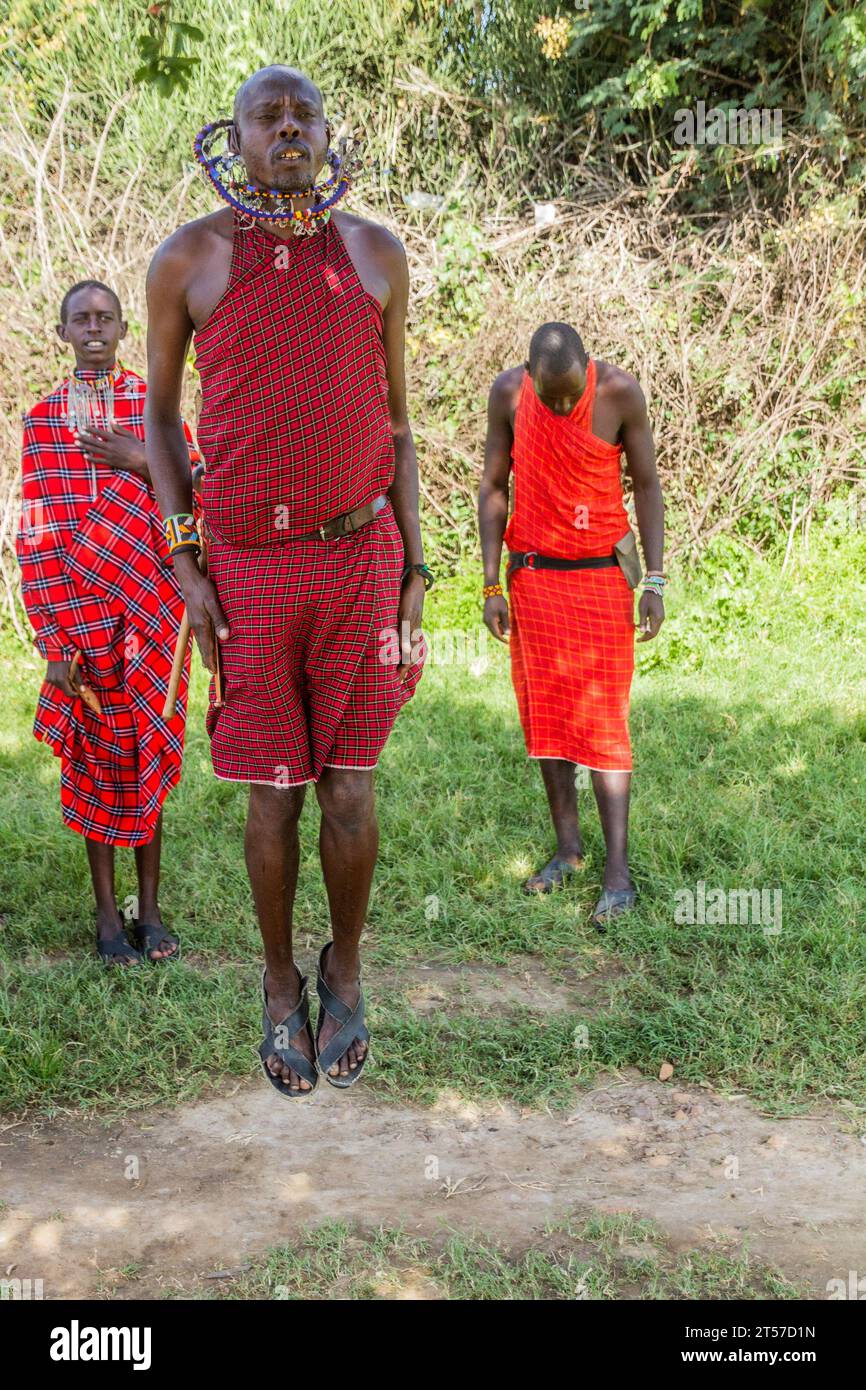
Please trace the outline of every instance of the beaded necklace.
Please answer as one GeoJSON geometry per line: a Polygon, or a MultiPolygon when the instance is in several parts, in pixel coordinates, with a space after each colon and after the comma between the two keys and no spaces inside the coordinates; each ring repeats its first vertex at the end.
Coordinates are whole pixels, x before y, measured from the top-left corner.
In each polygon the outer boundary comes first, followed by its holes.
{"type": "Polygon", "coordinates": [[[295,236],[311,235],[325,226],[330,218],[330,209],[344,196],[350,187],[351,177],[341,156],[334,150],[328,150],[327,161],[331,171],[330,177],[322,183],[288,193],[282,190],[263,187],[249,180],[240,155],[227,148],[215,155],[212,149],[218,136],[233,124],[230,120],[222,119],[207,124],[197,134],[193,143],[194,156],[218,195],[236,209],[256,221],[268,221],[280,226],[289,225],[295,236]],[[295,208],[296,201],[311,196],[317,200],[311,207],[295,208]]]}

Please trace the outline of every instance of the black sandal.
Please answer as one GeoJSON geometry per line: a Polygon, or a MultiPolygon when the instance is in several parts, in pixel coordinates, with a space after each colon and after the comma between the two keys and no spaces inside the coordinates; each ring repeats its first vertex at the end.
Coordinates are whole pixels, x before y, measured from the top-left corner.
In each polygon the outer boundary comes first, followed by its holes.
{"type": "Polygon", "coordinates": [[[336,1077],[329,1075],[330,1069],[340,1060],[355,1040],[369,1043],[370,1035],[364,1023],[365,1011],[364,994],[360,991],[358,1003],[352,1008],[334,994],[324,979],[323,968],[325,954],[334,943],[329,941],[322,949],[319,958],[316,987],[321,1006],[319,1012],[315,1043],[319,1068],[329,1084],[339,1089],[347,1089],[359,1079],[369,1057],[369,1046],[361,1060],[345,1077],[338,1073],[336,1077]],[[323,1049],[319,1052],[319,1038],[326,1013],[341,1025],[323,1049]]]}
{"type": "Polygon", "coordinates": [[[565,879],[582,870],[584,866],[583,858],[579,865],[575,865],[555,854],[552,859],[539,871],[529,877],[540,879],[544,887],[529,887],[529,879],[525,881],[522,887],[524,894],[532,896],[550,893],[554,888],[563,886],[565,879]]]}
{"type": "Polygon", "coordinates": [[[604,889],[593,911],[592,918],[594,924],[599,932],[604,933],[607,923],[612,919],[631,909],[635,905],[638,889],[618,890],[604,889]]]}
{"type": "Polygon", "coordinates": [[[275,1025],[268,1012],[268,999],[265,983],[267,967],[263,969],[261,983],[263,1002],[263,1018],[262,1025],[264,1036],[259,1052],[263,1071],[270,1082],[281,1095],[289,1099],[305,1098],[311,1095],[318,1083],[318,1073],[314,1063],[288,1041],[306,1027],[314,1052],[315,1045],[309,1020],[309,1000],[307,990],[307,977],[302,977],[296,965],[300,987],[300,998],[297,1007],[279,1023],[275,1025]],[[280,1077],[275,1076],[266,1065],[267,1058],[274,1054],[309,1084],[309,1090],[293,1089],[280,1077]],[[280,1037],[280,1043],[276,1042],[278,1033],[280,1037]]]}
{"type": "Polygon", "coordinates": [[[168,932],[164,926],[134,921],[133,926],[133,938],[137,947],[142,954],[151,964],[159,965],[179,959],[181,950],[179,940],[168,932]],[[177,948],[168,955],[156,957],[150,955],[151,951],[163,948],[164,944],[173,945],[177,948]]]}
{"type": "Polygon", "coordinates": [[[96,945],[98,955],[103,962],[106,968],[111,968],[121,957],[138,965],[143,964],[143,957],[140,951],[134,948],[129,941],[125,932],[122,928],[114,938],[101,938],[97,936],[96,945]]]}

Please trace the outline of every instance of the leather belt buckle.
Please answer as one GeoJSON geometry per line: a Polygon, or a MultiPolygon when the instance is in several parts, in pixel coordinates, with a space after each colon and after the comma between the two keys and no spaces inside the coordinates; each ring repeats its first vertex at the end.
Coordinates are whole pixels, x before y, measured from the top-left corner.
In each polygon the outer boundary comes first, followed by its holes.
{"type": "MultiPolygon", "coordinates": [[[[347,512],[324,523],[311,534],[325,541],[343,536],[354,534],[365,524],[364,520],[359,524],[355,524],[353,512],[347,512]],[[327,528],[334,528],[330,532],[327,528]]],[[[355,512],[362,513],[368,506],[373,516],[377,516],[388,500],[386,496],[381,495],[363,507],[356,508],[355,512]]]]}
{"type": "Polygon", "coordinates": [[[538,552],[528,552],[524,554],[523,565],[531,570],[535,568],[534,562],[537,556],[538,552]]]}

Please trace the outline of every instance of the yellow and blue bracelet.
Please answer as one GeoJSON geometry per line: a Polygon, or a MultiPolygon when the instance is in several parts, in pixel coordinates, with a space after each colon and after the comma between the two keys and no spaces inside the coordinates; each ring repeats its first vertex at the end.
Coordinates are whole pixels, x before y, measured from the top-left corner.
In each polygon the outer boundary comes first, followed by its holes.
{"type": "Polygon", "coordinates": [[[171,556],[188,551],[193,551],[197,554],[201,553],[201,541],[196,526],[195,520],[192,514],[174,514],[164,519],[165,539],[171,556]]]}

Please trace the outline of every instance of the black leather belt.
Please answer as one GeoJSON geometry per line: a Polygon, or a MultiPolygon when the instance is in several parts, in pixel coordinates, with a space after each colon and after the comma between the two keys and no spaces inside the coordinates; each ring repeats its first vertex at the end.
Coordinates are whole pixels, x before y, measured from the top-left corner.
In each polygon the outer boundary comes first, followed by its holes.
{"type": "Polygon", "coordinates": [[[544,556],[536,552],[509,552],[508,565],[508,575],[522,568],[564,570],[588,569],[615,566],[619,563],[614,552],[612,551],[605,555],[584,557],[580,559],[569,559],[544,556]]]}
{"type": "Polygon", "coordinates": [[[389,500],[385,495],[379,495],[370,502],[350,512],[342,514],[324,523],[314,531],[289,538],[295,540],[320,539],[324,541],[334,539],[354,532],[373,519],[389,500]]]}

